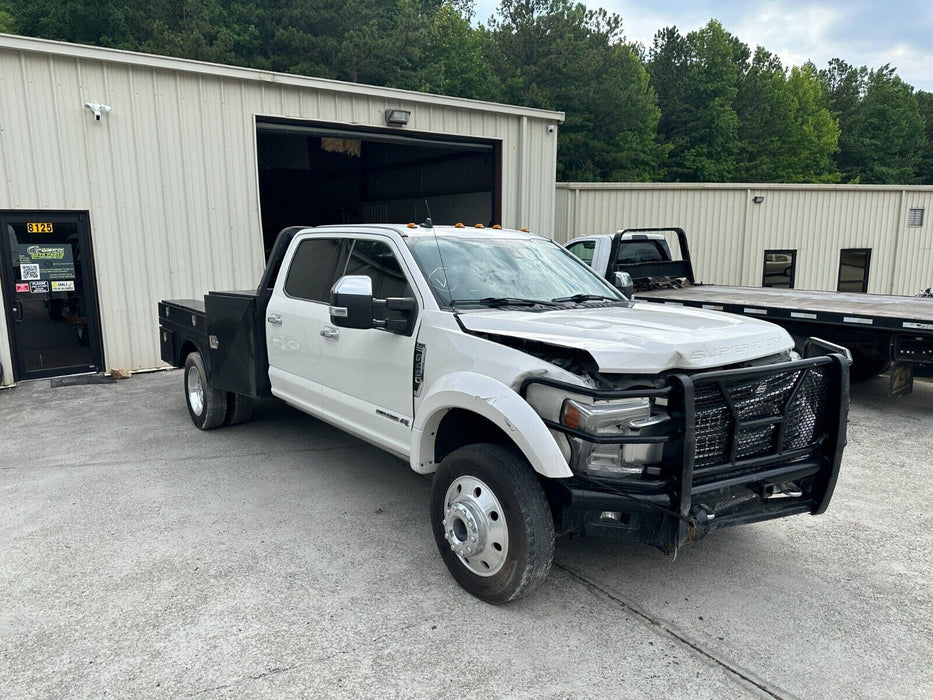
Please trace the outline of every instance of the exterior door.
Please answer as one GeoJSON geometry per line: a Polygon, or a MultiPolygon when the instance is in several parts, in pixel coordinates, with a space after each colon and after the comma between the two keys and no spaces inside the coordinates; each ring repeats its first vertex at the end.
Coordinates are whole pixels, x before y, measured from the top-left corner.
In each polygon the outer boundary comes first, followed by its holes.
{"type": "Polygon", "coordinates": [[[0,277],[14,365],[14,380],[20,380],[101,371],[103,367],[97,299],[87,215],[83,213],[53,213],[41,212],[0,212],[0,277]]]}
{"type": "MultiPolygon", "coordinates": [[[[345,274],[369,276],[373,281],[373,291],[376,298],[412,296],[411,287],[388,238],[373,236],[327,238],[316,234],[300,240],[291,260],[286,259],[287,275],[277,285],[266,311],[266,333],[272,394],[402,457],[409,456],[413,410],[413,376],[416,335],[401,335],[374,328],[365,330],[333,327],[329,316],[329,299],[332,283],[345,274]]],[[[377,318],[383,318],[385,309],[375,311],[377,318]]]]}

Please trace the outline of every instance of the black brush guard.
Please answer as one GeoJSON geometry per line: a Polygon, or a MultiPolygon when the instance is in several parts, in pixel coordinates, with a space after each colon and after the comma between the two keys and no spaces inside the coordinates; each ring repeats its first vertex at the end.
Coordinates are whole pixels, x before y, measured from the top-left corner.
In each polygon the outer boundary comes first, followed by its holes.
{"type": "Polygon", "coordinates": [[[568,394],[606,400],[646,397],[665,400],[672,420],[654,434],[627,436],[594,435],[545,419],[548,428],[596,444],[663,443],[663,465],[658,475],[608,479],[594,477],[575,470],[573,478],[554,482],[549,493],[560,531],[606,535],[650,543],[671,551],[720,527],[750,523],[802,513],[821,514],[826,510],[833,493],[846,440],[846,426],[849,401],[849,357],[842,348],[811,338],[804,349],[807,354],[826,353],[805,359],[773,365],[669,376],[667,386],[657,389],[605,391],[591,390],[541,377],[530,377],[523,382],[519,392],[526,397],[529,386],[539,384],[565,390],[568,394]],[[790,483],[800,487],[801,494],[782,493],[779,486],[790,483]]]}

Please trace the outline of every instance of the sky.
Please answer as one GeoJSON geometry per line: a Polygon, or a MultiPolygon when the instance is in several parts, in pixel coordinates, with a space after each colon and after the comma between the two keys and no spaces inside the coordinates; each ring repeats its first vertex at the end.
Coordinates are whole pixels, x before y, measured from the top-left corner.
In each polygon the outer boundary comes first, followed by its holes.
{"type": "MultiPolygon", "coordinates": [[[[675,26],[684,34],[703,26],[712,18],[719,20],[726,30],[754,49],[759,45],[779,56],[785,67],[798,66],[810,60],[823,69],[830,58],[839,58],[856,67],[864,65],[872,69],[891,63],[900,78],[917,89],[933,92],[933,0],[584,0],[585,5],[593,9],[601,7],[622,17],[625,38],[650,47],[655,32],[662,27],[675,26]]],[[[476,20],[483,24],[495,12],[500,0],[476,0],[476,20]]]]}

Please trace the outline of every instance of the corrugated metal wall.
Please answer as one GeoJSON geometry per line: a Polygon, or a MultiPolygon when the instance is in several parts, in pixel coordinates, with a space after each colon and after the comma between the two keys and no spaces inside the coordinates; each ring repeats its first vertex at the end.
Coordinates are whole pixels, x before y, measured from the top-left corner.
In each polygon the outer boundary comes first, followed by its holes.
{"type": "MultiPolygon", "coordinates": [[[[159,298],[198,298],[209,289],[249,288],[256,284],[263,266],[258,187],[255,122],[257,115],[382,128],[385,108],[396,107],[412,110],[411,121],[404,131],[502,140],[502,224],[553,230],[554,175],[556,164],[556,134],[547,130],[561,121],[562,114],[463,100],[9,36],[0,36],[0,209],[88,210],[95,256],[106,366],[133,369],[159,366],[156,305],[159,298]],[[101,102],[114,108],[97,122],[83,104],[101,102]]],[[[8,384],[12,374],[4,315],[0,315],[0,357],[8,384]]]]}
{"type": "Polygon", "coordinates": [[[933,283],[933,187],[778,185],[641,184],[558,183],[557,187],[555,240],[563,242],[577,236],[611,232],[622,228],[680,226],[687,231],[697,279],[709,283],[761,286],[764,250],[796,249],[797,255],[795,286],[802,289],[836,290],[841,249],[870,248],[869,293],[913,295],[933,283]],[[923,226],[908,226],[907,214],[910,209],[925,209],[923,226]],[[764,197],[760,203],[754,203],[754,197],[764,197]]]}

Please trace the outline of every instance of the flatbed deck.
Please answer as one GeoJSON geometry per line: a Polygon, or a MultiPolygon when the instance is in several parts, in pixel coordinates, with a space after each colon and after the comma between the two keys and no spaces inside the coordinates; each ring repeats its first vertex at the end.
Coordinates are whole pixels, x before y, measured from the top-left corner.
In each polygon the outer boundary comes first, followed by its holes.
{"type": "Polygon", "coordinates": [[[740,287],[712,285],[696,285],[682,288],[639,292],[635,298],[656,302],[671,303],[760,317],[774,320],[778,319],[802,322],[816,322],[834,325],[879,328],[922,335],[933,334],[933,298],[916,297],[773,288],[740,287]]]}

